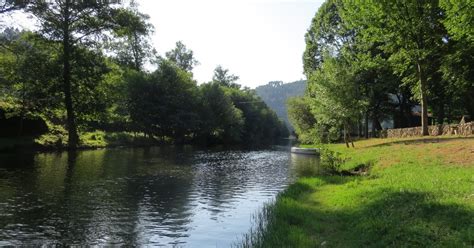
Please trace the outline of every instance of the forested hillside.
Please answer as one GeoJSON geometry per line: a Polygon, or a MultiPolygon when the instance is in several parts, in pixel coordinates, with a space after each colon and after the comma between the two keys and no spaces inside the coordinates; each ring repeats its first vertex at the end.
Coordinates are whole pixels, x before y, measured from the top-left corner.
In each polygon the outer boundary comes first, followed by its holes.
{"type": "Polygon", "coordinates": [[[257,93],[270,108],[275,111],[278,117],[283,120],[290,129],[293,130],[293,128],[288,118],[287,104],[286,103],[290,97],[301,96],[304,94],[306,87],[306,80],[302,80],[289,83],[284,83],[281,81],[272,81],[265,85],[259,86],[255,89],[257,93]]]}

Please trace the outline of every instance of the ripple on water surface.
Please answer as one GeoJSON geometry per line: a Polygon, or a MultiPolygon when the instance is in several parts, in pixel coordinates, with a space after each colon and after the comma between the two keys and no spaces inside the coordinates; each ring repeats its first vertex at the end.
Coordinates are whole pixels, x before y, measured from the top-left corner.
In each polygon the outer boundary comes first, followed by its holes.
{"type": "Polygon", "coordinates": [[[274,198],[292,179],[290,156],[286,151],[267,150],[261,151],[194,151],[190,149],[156,148],[138,149],[108,149],[70,153],[52,153],[29,155],[0,155],[0,245],[50,245],[54,244],[77,245],[172,245],[202,247],[229,246],[250,228],[252,215],[260,209],[264,203],[274,198]]]}

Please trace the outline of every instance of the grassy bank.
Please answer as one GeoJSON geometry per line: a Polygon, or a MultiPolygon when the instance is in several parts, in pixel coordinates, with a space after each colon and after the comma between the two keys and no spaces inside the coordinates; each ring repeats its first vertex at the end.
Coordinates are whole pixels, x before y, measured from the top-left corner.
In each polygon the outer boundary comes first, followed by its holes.
{"type": "MultiPolygon", "coordinates": [[[[79,149],[88,149],[123,146],[143,146],[156,145],[158,141],[144,137],[142,133],[137,134],[126,132],[112,132],[97,131],[93,132],[86,132],[80,133],[80,142],[79,149]]],[[[36,137],[26,137],[4,138],[0,138],[0,152],[7,152],[21,150],[59,150],[67,148],[67,135],[63,132],[52,132],[36,137]]]]}
{"type": "Polygon", "coordinates": [[[273,205],[269,205],[259,216],[260,224],[241,246],[270,247],[430,247],[474,247],[474,137],[469,138],[446,138],[402,139],[396,140],[384,139],[357,141],[355,149],[348,149],[343,145],[329,145],[329,149],[340,152],[346,160],[342,167],[347,170],[363,164],[372,164],[368,174],[356,176],[315,176],[300,179],[281,194],[273,205]],[[262,227],[267,223],[267,229],[262,227]]]}

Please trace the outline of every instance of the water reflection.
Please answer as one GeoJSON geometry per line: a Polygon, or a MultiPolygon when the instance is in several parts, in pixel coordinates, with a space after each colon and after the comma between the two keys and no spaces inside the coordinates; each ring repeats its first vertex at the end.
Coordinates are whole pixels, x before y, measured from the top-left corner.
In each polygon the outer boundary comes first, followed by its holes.
{"type": "Polygon", "coordinates": [[[169,148],[118,149],[108,149],[67,153],[21,154],[0,155],[0,245],[148,245],[220,246],[228,246],[250,227],[251,217],[265,202],[271,199],[291,181],[294,169],[305,163],[303,159],[292,156],[285,150],[243,151],[195,151],[190,146],[181,149],[169,148]]]}
{"type": "Polygon", "coordinates": [[[322,168],[318,165],[320,165],[320,160],[319,156],[312,155],[298,154],[291,153],[291,163],[293,170],[297,177],[304,177],[317,175],[321,173],[322,173],[322,168]]]}

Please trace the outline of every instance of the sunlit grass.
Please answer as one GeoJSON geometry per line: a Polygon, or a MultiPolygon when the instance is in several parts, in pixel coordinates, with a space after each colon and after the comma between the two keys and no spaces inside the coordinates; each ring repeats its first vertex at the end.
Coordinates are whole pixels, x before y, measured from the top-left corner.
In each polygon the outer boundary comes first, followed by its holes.
{"type": "Polygon", "coordinates": [[[342,168],[350,169],[360,164],[373,163],[369,176],[318,176],[300,179],[279,196],[274,204],[266,208],[265,218],[266,228],[260,228],[257,240],[250,235],[242,242],[242,246],[265,247],[397,247],[403,246],[428,247],[472,247],[474,243],[474,138],[457,138],[389,139],[379,139],[356,142],[356,149],[346,148],[344,144],[328,145],[329,149],[340,151],[347,161],[342,168]]]}
{"type": "MultiPolygon", "coordinates": [[[[145,137],[143,133],[120,132],[91,131],[93,132],[83,132],[79,134],[80,138],[79,148],[100,148],[122,146],[144,146],[157,144],[155,140],[145,137]]],[[[0,138],[0,151],[14,151],[18,149],[61,149],[67,147],[67,133],[61,132],[51,132],[35,137],[24,137],[4,138],[0,138]]]]}

